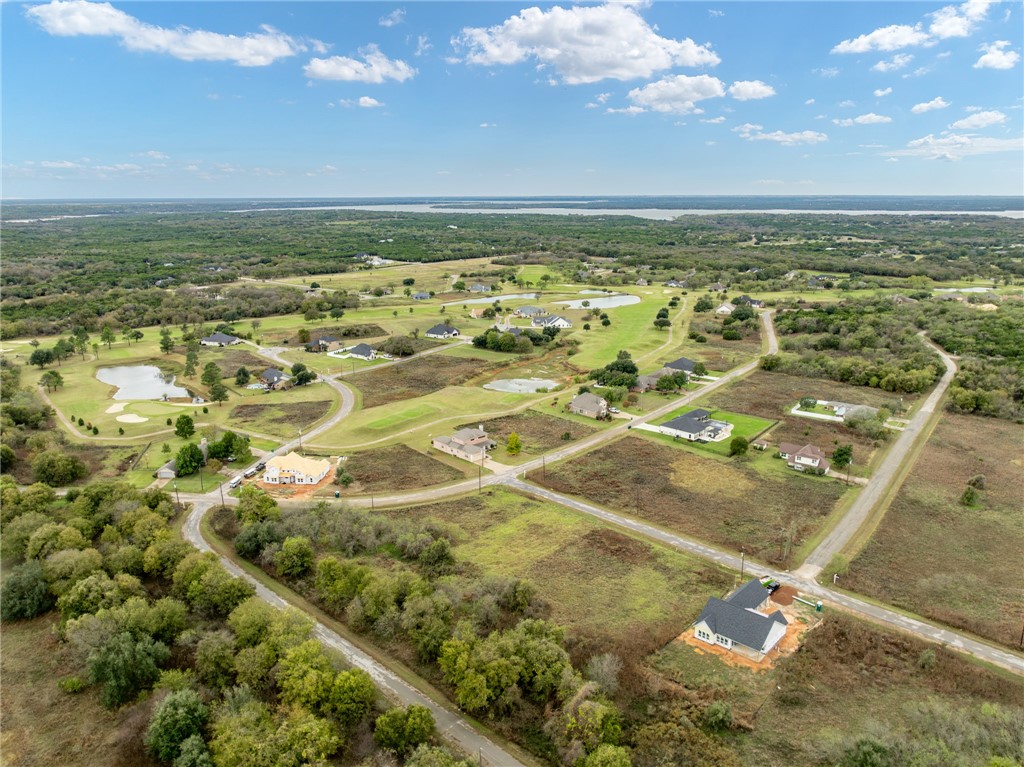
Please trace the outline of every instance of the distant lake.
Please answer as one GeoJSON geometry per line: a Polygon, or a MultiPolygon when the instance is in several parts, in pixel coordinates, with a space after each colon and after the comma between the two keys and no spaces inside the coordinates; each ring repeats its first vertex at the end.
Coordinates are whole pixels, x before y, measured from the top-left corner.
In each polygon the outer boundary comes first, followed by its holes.
{"type": "Polygon", "coordinates": [[[117,392],[113,395],[113,399],[118,400],[140,399],[147,400],[160,400],[165,398],[190,398],[191,394],[187,389],[174,385],[175,376],[165,376],[156,366],[140,365],[105,367],[97,370],[96,377],[103,383],[119,387],[117,392]]]}
{"type": "Polygon", "coordinates": [[[575,300],[571,301],[560,301],[556,303],[565,305],[573,309],[582,309],[586,308],[599,309],[614,308],[638,303],[642,300],[639,296],[624,294],[620,294],[596,298],[575,300]],[[583,306],[585,302],[588,306],[583,306]]]}
{"type": "Polygon", "coordinates": [[[484,297],[465,300],[452,301],[444,303],[443,306],[459,305],[466,304],[490,304],[497,300],[520,299],[534,299],[539,298],[540,294],[536,293],[521,293],[511,294],[491,293],[484,297]]]}

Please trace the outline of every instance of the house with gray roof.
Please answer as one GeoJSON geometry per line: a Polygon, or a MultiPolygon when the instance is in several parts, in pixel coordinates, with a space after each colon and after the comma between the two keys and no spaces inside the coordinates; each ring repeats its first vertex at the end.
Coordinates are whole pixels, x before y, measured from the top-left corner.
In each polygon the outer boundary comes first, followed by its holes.
{"type": "Polygon", "coordinates": [[[695,368],[698,363],[688,358],[682,357],[673,361],[666,363],[664,367],[669,369],[670,372],[676,372],[681,371],[685,372],[689,375],[692,375],[695,368]]]}
{"type": "Polygon", "coordinates": [[[260,375],[260,382],[270,389],[280,389],[285,387],[291,378],[279,369],[269,368],[260,375]]]}
{"type": "Polygon", "coordinates": [[[542,316],[548,313],[542,307],[532,306],[522,306],[517,308],[513,312],[514,316],[525,318],[529,318],[542,316]]]}
{"type": "Polygon", "coordinates": [[[365,343],[361,343],[347,349],[347,356],[362,359],[368,361],[376,359],[376,350],[365,343]]]}
{"type": "Polygon", "coordinates": [[[415,300],[427,300],[431,298],[430,293],[422,291],[412,293],[411,298],[415,300]]]}
{"type": "Polygon", "coordinates": [[[431,445],[436,449],[462,459],[482,464],[486,458],[487,452],[495,448],[497,443],[488,436],[481,426],[474,428],[462,428],[450,436],[440,436],[432,439],[431,445]]]}
{"type": "Polygon", "coordinates": [[[711,419],[711,411],[703,409],[696,409],[675,418],[659,426],[658,430],[662,433],[672,437],[685,439],[689,441],[721,441],[729,437],[734,426],[730,423],[723,421],[711,419]]]}
{"type": "Polygon", "coordinates": [[[216,346],[220,347],[237,344],[242,341],[237,337],[218,331],[207,337],[203,337],[200,342],[203,346],[216,346]]]}
{"type": "Polygon", "coordinates": [[[475,283],[470,286],[470,292],[479,293],[491,292],[491,286],[479,283],[475,283]]]}
{"type": "Polygon", "coordinates": [[[772,650],[785,635],[788,622],[779,610],[766,614],[760,611],[766,604],[770,592],[756,579],[747,583],[725,599],[710,597],[694,625],[695,638],[712,645],[718,645],[749,658],[760,661],[772,650]]]}
{"type": "Polygon", "coordinates": [[[605,399],[588,392],[576,396],[568,405],[568,410],[575,414],[596,419],[604,418],[608,412],[608,405],[605,399]]]}
{"type": "Polygon", "coordinates": [[[559,329],[568,329],[573,327],[572,322],[566,318],[556,315],[549,315],[551,316],[535,317],[532,321],[532,326],[542,328],[551,327],[559,329]]]}
{"type": "Polygon", "coordinates": [[[427,338],[444,339],[459,336],[460,334],[459,330],[450,325],[442,324],[438,324],[427,330],[425,334],[427,338]]]}

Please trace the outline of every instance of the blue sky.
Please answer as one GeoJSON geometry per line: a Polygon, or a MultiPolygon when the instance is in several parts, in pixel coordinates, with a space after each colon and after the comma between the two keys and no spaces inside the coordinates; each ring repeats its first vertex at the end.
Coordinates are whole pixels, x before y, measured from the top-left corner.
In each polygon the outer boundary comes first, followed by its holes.
{"type": "Polygon", "coordinates": [[[1024,188],[1022,4],[1004,2],[634,2],[540,5],[490,2],[104,2],[55,0],[41,4],[2,3],[3,194],[5,198],[382,196],[415,195],[788,194],[1023,194],[1024,188]]]}

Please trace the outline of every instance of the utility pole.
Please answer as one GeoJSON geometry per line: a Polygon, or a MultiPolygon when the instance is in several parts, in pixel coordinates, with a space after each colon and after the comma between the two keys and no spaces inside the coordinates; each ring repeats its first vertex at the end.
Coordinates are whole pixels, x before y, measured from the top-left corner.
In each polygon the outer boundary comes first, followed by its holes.
{"type": "Polygon", "coordinates": [[[478,493],[482,493],[482,468],[483,458],[482,456],[478,466],[478,493]]]}
{"type": "Polygon", "coordinates": [[[220,490],[220,495],[222,507],[226,505],[225,504],[223,492],[223,482],[218,485],[219,492],[220,490]]]}
{"type": "Polygon", "coordinates": [[[200,466],[199,471],[199,476],[201,487],[201,493],[205,493],[205,489],[203,479],[203,470],[202,466],[200,466]]]}
{"type": "Polygon", "coordinates": [[[745,561],[745,551],[741,546],[741,568],[740,579],[742,583],[744,577],[745,561]]]}
{"type": "Polygon", "coordinates": [[[302,442],[301,444],[302,428],[298,429],[298,443],[300,455],[302,452],[302,442]]]}
{"type": "Polygon", "coordinates": [[[181,507],[180,496],[176,482],[173,483],[173,488],[175,493],[177,502],[177,506],[180,508],[181,507]]]}

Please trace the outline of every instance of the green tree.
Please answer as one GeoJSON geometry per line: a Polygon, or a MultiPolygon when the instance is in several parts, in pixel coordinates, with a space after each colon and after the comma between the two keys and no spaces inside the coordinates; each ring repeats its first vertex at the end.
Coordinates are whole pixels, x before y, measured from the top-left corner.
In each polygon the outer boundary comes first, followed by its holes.
{"type": "Polygon", "coordinates": [[[64,384],[63,378],[58,371],[48,370],[40,377],[39,384],[45,387],[49,393],[50,390],[55,390],[64,384]]]}
{"type": "Polygon", "coordinates": [[[101,646],[90,653],[88,660],[90,682],[102,684],[101,701],[107,708],[114,708],[134,699],[140,691],[153,684],[159,677],[159,666],[170,656],[166,646],[147,637],[135,638],[129,633],[123,632],[113,636],[101,646]]]}
{"type": "Polygon", "coordinates": [[[152,754],[162,761],[169,762],[176,760],[181,753],[184,741],[195,735],[200,735],[208,717],[207,708],[194,690],[184,689],[169,694],[156,706],[148,727],[145,742],[152,754]]]}
{"type": "Polygon", "coordinates": [[[180,414],[175,421],[175,435],[183,439],[187,439],[195,433],[195,426],[193,418],[186,414],[180,414]]]}
{"type": "Polygon", "coordinates": [[[14,568],[4,580],[0,593],[0,620],[6,621],[33,618],[48,611],[53,605],[53,598],[48,589],[42,566],[38,561],[32,560],[14,568]]]}
{"type": "Polygon", "coordinates": [[[29,357],[29,364],[35,365],[41,369],[55,360],[54,352],[50,349],[35,349],[29,357]]]}
{"type": "Polygon", "coordinates": [[[372,679],[366,672],[358,669],[339,672],[334,679],[327,697],[325,707],[339,722],[345,728],[352,729],[370,712],[376,699],[377,691],[372,679]]]}
{"type": "Polygon", "coordinates": [[[628,750],[620,746],[605,743],[600,745],[582,761],[582,767],[632,767],[632,762],[630,758],[628,750]]]}
{"type": "Polygon", "coordinates": [[[694,306],[694,311],[697,313],[706,313],[714,309],[714,303],[710,297],[706,296],[703,296],[698,299],[694,306]]]}
{"type": "Polygon", "coordinates": [[[186,443],[177,453],[175,459],[175,467],[178,476],[189,476],[200,470],[204,461],[203,453],[200,448],[193,443],[186,443]]]}
{"type": "Polygon", "coordinates": [[[112,327],[108,324],[104,324],[101,330],[100,340],[107,345],[108,349],[110,349],[112,344],[116,339],[116,334],[112,327]]]}
{"type": "Polygon", "coordinates": [[[195,376],[198,365],[199,343],[194,339],[187,342],[185,366],[183,373],[185,377],[191,378],[195,376]]]}
{"type": "Polygon", "coordinates": [[[201,378],[201,383],[207,387],[211,387],[215,384],[220,382],[223,376],[221,371],[216,362],[210,361],[204,366],[201,378]]]}
{"type": "Polygon", "coordinates": [[[506,450],[509,455],[518,455],[522,449],[521,441],[517,433],[512,432],[509,436],[507,441],[506,450]]]}
{"type": "Polygon", "coordinates": [[[208,633],[196,644],[196,669],[201,680],[205,683],[215,688],[224,688],[230,685],[233,679],[235,663],[234,652],[234,640],[230,632],[221,630],[208,633]]]}
{"type": "Polygon", "coordinates": [[[183,740],[180,746],[179,754],[173,763],[173,767],[215,767],[207,747],[201,735],[194,734],[183,740]]]}
{"type": "Polygon", "coordinates": [[[978,491],[972,486],[968,485],[963,492],[960,499],[960,504],[967,507],[973,506],[977,503],[978,497],[978,491]]]}
{"type": "Polygon", "coordinates": [[[749,446],[749,442],[745,437],[737,436],[731,440],[729,454],[731,456],[743,456],[748,452],[749,446]]]}
{"type": "Polygon", "coordinates": [[[303,536],[293,536],[285,539],[280,550],[275,557],[275,563],[278,573],[286,577],[300,577],[310,571],[313,565],[314,555],[312,545],[309,539],[303,536]]]}
{"type": "Polygon", "coordinates": [[[271,520],[275,521],[280,519],[280,510],[276,501],[260,488],[247,484],[239,493],[239,502],[235,509],[237,519],[244,525],[271,520]]]}
{"type": "Polygon", "coordinates": [[[705,710],[703,718],[707,727],[714,730],[726,730],[732,726],[733,718],[732,710],[728,702],[723,700],[713,701],[705,710]]]}
{"type": "Polygon", "coordinates": [[[0,473],[10,473],[18,461],[15,451],[8,444],[0,444],[0,473]]]}
{"type": "Polygon", "coordinates": [[[836,767],[891,767],[895,764],[891,750],[886,745],[868,737],[859,740],[843,753],[836,767]]]}
{"type": "Polygon", "coordinates": [[[853,458],[853,447],[851,443],[837,447],[833,452],[831,458],[831,463],[837,470],[847,469],[847,484],[849,481],[849,473],[853,458]]]}
{"type": "Polygon", "coordinates": [[[311,711],[320,712],[327,708],[335,678],[335,673],[320,643],[312,639],[304,642],[286,652],[279,662],[277,678],[281,699],[285,704],[297,704],[311,711]]]}
{"type": "Polygon", "coordinates": [[[212,401],[216,402],[220,405],[229,398],[229,394],[225,385],[221,382],[217,380],[210,388],[210,397],[212,401]]]}
{"type": "Polygon", "coordinates": [[[399,754],[409,753],[417,746],[430,740],[435,730],[435,724],[431,712],[425,706],[411,705],[406,708],[393,708],[377,718],[374,728],[374,740],[383,748],[392,750],[399,754]]]}
{"type": "Polygon", "coordinates": [[[815,407],[817,403],[817,398],[809,396],[805,396],[800,398],[799,403],[799,408],[805,410],[809,410],[815,407]]]}
{"type": "Polygon", "coordinates": [[[236,372],[235,377],[235,384],[238,386],[244,386],[248,385],[251,379],[251,374],[245,366],[241,366],[236,372]]]}
{"type": "Polygon", "coordinates": [[[51,486],[62,486],[70,484],[85,476],[87,471],[85,464],[75,456],[56,450],[48,450],[36,456],[32,463],[33,474],[36,482],[42,482],[51,486]]]}
{"type": "Polygon", "coordinates": [[[165,326],[161,329],[159,346],[162,353],[167,354],[171,353],[174,349],[174,342],[170,328],[165,326]]]}

